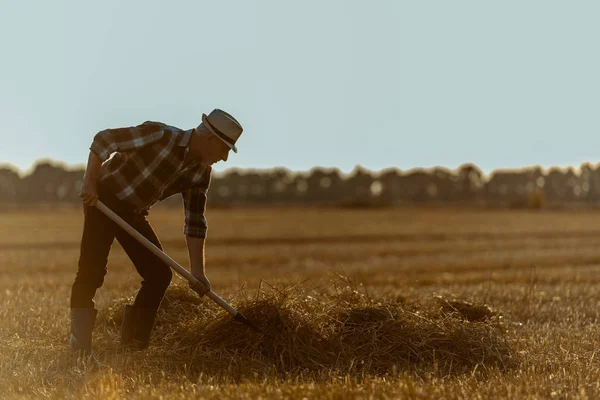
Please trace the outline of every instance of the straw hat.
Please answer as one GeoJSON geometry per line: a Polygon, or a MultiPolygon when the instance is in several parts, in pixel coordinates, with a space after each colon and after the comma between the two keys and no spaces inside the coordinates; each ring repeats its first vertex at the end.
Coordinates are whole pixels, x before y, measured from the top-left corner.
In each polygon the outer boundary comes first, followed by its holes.
{"type": "Polygon", "coordinates": [[[219,109],[215,109],[207,116],[206,114],[202,114],[202,124],[212,133],[220,139],[232,150],[237,153],[237,147],[234,145],[242,133],[243,129],[239,122],[231,115],[219,109]]]}

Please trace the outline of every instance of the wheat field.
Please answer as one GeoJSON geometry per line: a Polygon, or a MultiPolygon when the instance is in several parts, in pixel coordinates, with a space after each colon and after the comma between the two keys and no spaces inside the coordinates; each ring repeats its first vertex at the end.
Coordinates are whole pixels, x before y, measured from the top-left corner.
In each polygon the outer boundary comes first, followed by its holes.
{"type": "MultiPolygon", "coordinates": [[[[234,322],[208,299],[198,297],[176,276],[160,309],[150,348],[139,353],[120,349],[118,328],[123,306],[131,301],[140,279],[117,242],[113,245],[105,283],[95,296],[99,314],[92,343],[98,361],[73,357],[68,348],[68,300],[78,258],[82,221],[81,207],[28,210],[7,210],[0,213],[0,398],[236,398],[319,398],[330,399],[363,398],[600,398],[600,213],[596,211],[557,210],[529,211],[524,210],[275,208],[217,209],[208,211],[207,273],[215,291],[260,325],[267,335],[257,334],[234,322]]],[[[154,207],[149,217],[167,253],[187,268],[187,250],[183,234],[183,210],[154,207]]]]}

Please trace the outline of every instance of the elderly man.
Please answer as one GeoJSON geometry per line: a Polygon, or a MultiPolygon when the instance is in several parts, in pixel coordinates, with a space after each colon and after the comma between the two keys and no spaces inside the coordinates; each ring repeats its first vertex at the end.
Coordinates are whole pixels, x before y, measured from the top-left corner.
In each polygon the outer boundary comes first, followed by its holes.
{"type": "Polygon", "coordinates": [[[103,285],[109,251],[114,239],[118,240],[143,279],[133,305],[126,306],[121,329],[122,345],[135,349],[143,349],[147,347],[159,305],[172,278],[171,268],[93,206],[99,199],[160,249],[160,242],[146,218],[149,209],[154,203],[181,192],[185,211],[184,233],[186,237],[191,272],[203,285],[206,291],[210,290],[210,283],[205,274],[204,248],[207,226],[205,216],[206,196],[214,163],[227,160],[229,151],[237,152],[236,143],[243,130],[236,118],[216,108],[208,115],[202,114],[202,123],[195,129],[183,130],[157,122],[147,122],[135,127],[103,130],[94,136],[80,196],[84,203],[84,223],[77,274],[71,291],[71,328],[70,343],[73,350],[91,352],[92,332],[97,313],[93,299],[97,289],[103,285]],[[109,155],[116,152],[109,161],[109,155]]]}

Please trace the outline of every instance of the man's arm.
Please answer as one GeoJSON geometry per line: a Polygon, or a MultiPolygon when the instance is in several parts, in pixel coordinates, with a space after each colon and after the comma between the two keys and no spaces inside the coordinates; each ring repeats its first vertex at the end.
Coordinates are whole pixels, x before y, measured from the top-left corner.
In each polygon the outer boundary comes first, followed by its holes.
{"type": "Polygon", "coordinates": [[[205,216],[208,189],[212,170],[209,168],[205,172],[201,183],[182,192],[185,214],[185,220],[184,233],[186,237],[190,260],[190,264],[192,275],[202,282],[208,292],[210,288],[210,283],[206,277],[205,270],[205,249],[204,245],[207,232],[207,222],[205,216]]]}
{"type": "Polygon", "coordinates": [[[102,162],[94,152],[90,151],[89,157],[80,194],[80,197],[86,205],[94,206],[98,198],[96,186],[102,162]]]}
{"type": "Polygon", "coordinates": [[[188,248],[189,259],[192,275],[198,279],[203,285],[207,293],[211,287],[210,283],[205,274],[205,263],[204,250],[205,238],[186,236],[186,240],[188,248]]]}

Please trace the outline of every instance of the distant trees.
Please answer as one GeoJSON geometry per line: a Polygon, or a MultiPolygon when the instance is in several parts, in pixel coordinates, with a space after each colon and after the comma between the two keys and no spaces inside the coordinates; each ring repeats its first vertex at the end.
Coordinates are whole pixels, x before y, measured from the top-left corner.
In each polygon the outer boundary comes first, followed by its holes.
{"type": "Polygon", "coordinates": [[[18,174],[14,170],[6,168],[0,168],[0,202],[15,202],[19,199],[21,180],[18,174]]]}
{"type": "MultiPolygon", "coordinates": [[[[361,206],[390,206],[415,203],[424,204],[446,204],[489,205],[519,207],[539,207],[543,205],[560,205],[571,204],[594,205],[600,202],[600,166],[586,163],[577,168],[551,168],[547,171],[534,167],[515,170],[494,170],[487,179],[479,167],[467,162],[455,170],[439,167],[406,171],[391,168],[375,173],[358,166],[346,176],[337,169],[314,168],[306,172],[295,173],[284,168],[276,168],[269,170],[245,170],[233,169],[214,175],[209,193],[209,203],[216,206],[289,204],[361,206]]],[[[78,196],[84,173],[82,169],[67,169],[60,164],[45,161],[37,164],[31,173],[23,177],[11,168],[6,167],[0,168],[0,203],[24,204],[70,202],[79,202],[78,196]]],[[[170,198],[167,202],[180,203],[180,198],[170,198]]]]}

